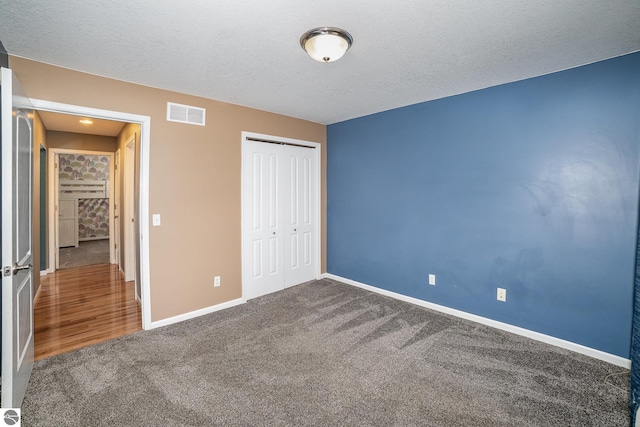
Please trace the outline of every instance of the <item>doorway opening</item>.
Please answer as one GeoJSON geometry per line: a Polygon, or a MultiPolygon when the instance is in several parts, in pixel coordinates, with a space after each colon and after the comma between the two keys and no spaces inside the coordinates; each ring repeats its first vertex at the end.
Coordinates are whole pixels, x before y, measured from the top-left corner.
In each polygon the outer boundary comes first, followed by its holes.
{"type": "MultiPolygon", "coordinates": [[[[77,122],[80,117],[100,120],[113,121],[135,125],[137,129],[134,133],[136,160],[134,167],[135,177],[130,182],[130,192],[123,184],[124,178],[118,168],[117,162],[123,163],[122,155],[123,148],[109,149],[111,167],[114,171],[114,182],[110,182],[108,191],[115,202],[109,204],[109,225],[113,225],[109,236],[110,248],[109,257],[112,269],[116,264],[116,272],[121,273],[120,269],[124,264],[122,260],[126,255],[126,249],[119,246],[117,252],[114,246],[120,239],[125,246],[124,238],[123,221],[116,218],[122,210],[117,202],[114,186],[118,188],[118,196],[121,200],[125,198],[125,193],[132,193],[136,202],[133,211],[134,224],[131,243],[134,249],[130,251],[137,260],[133,274],[135,285],[135,294],[140,304],[141,325],[143,329],[151,329],[151,321],[149,279],[149,247],[147,238],[149,225],[148,217],[149,205],[148,187],[149,173],[148,173],[150,117],[113,111],[32,99],[34,109],[41,113],[53,113],[72,117],[77,122]]],[[[55,258],[56,246],[54,233],[57,213],[48,211],[48,255],[47,275],[53,274],[56,270],[55,258]]],[[[56,147],[48,147],[48,161],[49,176],[54,163],[54,151],[74,150],[72,148],[56,147]]],[[[47,185],[50,207],[55,196],[54,186],[50,181],[47,185]]],[[[130,135],[125,143],[132,141],[130,135]]],[[[82,147],[86,153],[87,147],[82,147]]],[[[107,274],[113,275],[113,270],[107,274]]]]}
{"type": "MultiPolygon", "coordinates": [[[[53,183],[49,191],[50,195],[48,209],[49,216],[54,222],[51,235],[53,256],[51,261],[55,263],[55,270],[74,268],[99,264],[122,264],[115,256],[115,236],[121,232],[114,225],[114,209],[120,202],[115,196],[115,179],[119,173],[114,163],[114,153],[109,151],[96,151],[56,148],[51,146],[49,160],[51,164],[49,181],[53,183]]],[[[56,140],[67,135],[55,132],[56,140]]],[[[83,134],[83,138],[88,139],[91,135],[83,134]]],[[[47,137],[54,132],[48,130],[47,137]]]]}
{"type": "MultiPolygon", "coordinates": [[[[46,209],[49,222],[48,232],[49,250],[47,273],[41,280],[34,309],[35,360],[47,357],[138,331],[142,323],[140,299],[136,290],[136,280],[140,275],[128,270],[126,279],[123,261],[116,250],[116,245],[123,233],[116,219],[123,203],[122,194],[130,194],[133,201],[137,194],[134,179],[124,184],[130,187],[122,189],[124,170],[118,167],[115,152],[126,143],[135,154],[140,128],[140,124],[92,119],[91,125],[84,124],[75,116],[47,111],[36,111],[43,130],[43,142],[48,148],[47,168],[49,186],[40,187],[49,195],[46,209]]],[[[130,247],[120,253],[137,252],[136,239],[130,239],[130,247]]],[[[129,172],[134,176],[139,167],[134,164],[135,157],[131,155],[129,172]]],[[[45,170],[41,167],[41,175],[45,175],[45,170]]],[[[136,218],[133,210],[130,218],[136,218]]]]}

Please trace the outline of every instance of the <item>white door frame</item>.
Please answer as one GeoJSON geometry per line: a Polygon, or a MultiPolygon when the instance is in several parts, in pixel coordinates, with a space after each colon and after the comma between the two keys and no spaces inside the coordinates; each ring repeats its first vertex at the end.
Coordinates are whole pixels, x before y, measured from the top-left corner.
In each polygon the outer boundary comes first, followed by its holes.
{"type": "Polygon", "coordinates": [[[136,114],[106,110],[36,99],[31,99],[34,109],[38,110],[110,120],[114,120],[139,124],[141,128],[140,137],[141,143],[140,147],[139,172],[140,179],[139,194],[139,228],[140,232],[137,238],[139,243],[141,264],[140,271],[142,317],[142,329],[151,329],[150,271],[149,254],[149,164],[150,138],[150,117],[136,114]]]}
{"type": "Polygon", "coordinates": [[[269,141],[280,142],[286,144],[315,148],[317,152],[315,156],[315,174],[314,178],[316,189],[316,223],[313,230],[316,242],[315,255],[316,253],[315,266],[315,279],[320,278],[321,255],[321,193],[321,144],[316,142],[307,141],[269,135],[250,132],[242,131],[242,153],[241,176],[241,224],[242,234],[241,239],[242,245],[241,249],[242,257],[242,298],[246,299],[247,293],[249,264],[251,248],[245,248],[244,243],[245,233],[250,232],[245,227],[245,214],[244,210],[246,193],[245,195],[245,170],[251,166],[244,163],[247,138],[269,141]]]}
{"type": "Polygon", "coordinates": [[[135,217],[135,204],[134,197],[136,136],[135,132],[125,144],[124,167],[124,202],[123,206],[124,222],[124,273],[125,281],[131,281],[136,279],[135,275],[136,267],[135,262],[136,258],[135,253],[135,245],[134,241],[135,227],[133,221],[135,217]]]}
{"type": "MultiPolygon", "coordinates": [[[[75,154],[96,155],[109,157],[109,216],[109,225],[114,224],[114,187],[113,183],[114,169],[114,152],[83,150],[55,148],[51,148],[47,154],[47,160],[48,180],[55,184],[48,187],[48,208],[49,225],[50,229],[54,231],[52,239],[49,239],[49,272],[53,273],[59,266],[59,216],[56,207],[59,207],[59,168],[55,167],[56,158],[63,154],[75,154]]],[[[110,243],[114,241],[114,227],[110,226],[109,231],[110,262],[114,264],[115,255],[113,245],[110,243]]]]}

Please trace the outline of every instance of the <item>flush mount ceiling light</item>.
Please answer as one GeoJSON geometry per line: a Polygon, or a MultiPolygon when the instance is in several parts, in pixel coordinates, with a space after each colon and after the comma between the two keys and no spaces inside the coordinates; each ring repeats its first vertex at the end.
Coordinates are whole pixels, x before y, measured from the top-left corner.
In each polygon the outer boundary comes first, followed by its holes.
{"type": "Polygon", "coordinates": [[[353,41],[352,36],[347,32],[341,29],[332,27],[319,27],[308,31],[301,36],[300,43],[302,47],[309,55],[313,59],[320,62],[332,62],[340,59],[351,46],[353,41]]]}

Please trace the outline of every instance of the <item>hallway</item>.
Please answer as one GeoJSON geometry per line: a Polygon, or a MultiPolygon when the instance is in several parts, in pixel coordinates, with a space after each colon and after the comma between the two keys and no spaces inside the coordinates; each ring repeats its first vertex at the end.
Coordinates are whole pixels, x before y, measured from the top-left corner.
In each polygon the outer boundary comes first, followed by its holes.
{"type": "Polygon", "coordinates": [[[116,265],[102,264],[57,271],[41,278],[41,288],[34,307],[34,326],[35,360],[41,359],[105,341],[141,330],[141,312],[140,305],[135,298],[134,281],[125,282],[122,274],[116,265]]]}

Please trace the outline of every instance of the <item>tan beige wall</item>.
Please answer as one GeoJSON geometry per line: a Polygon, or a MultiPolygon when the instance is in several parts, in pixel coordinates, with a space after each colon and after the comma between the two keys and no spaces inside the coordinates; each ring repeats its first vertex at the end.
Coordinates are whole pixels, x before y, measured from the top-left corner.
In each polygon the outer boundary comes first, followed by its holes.
{"type": "Polygon", "coordinates": [[[49,148],[73,149],[78,150],[114,152],[117,147],[117,142],[115,137],[93,135],[56,131],[47,131],[47,140],[49,148]]]}
{"type": "Polygon", "coordinates": [[[29,97],[51,101],[151,116],[149,190],[150,214],[162,214],[162,227],[150,227],[150,275],[152,320],[156,321],[235,299],[241,297],[241,130],[318,142],[322,144],[322,271],[325,271],[326,225],[326,126],[272,113],[206,99],[123,82],[52,66],[12,56],[10,64],[29,97]],[[167,101],[207,108],[207,122],[205,127],[166,122],[167,101]],[[213,288],[213,278],[216,274],[222,277],[222,287],[213,288]]]}
{"type": "Polygon", "coordinates": [[[34,128],[33,137],[34,135],[33,158],[34,165],[33,172],[33,197],[32,206],[33,210],[32,215],[33,220],[32,239],[33,286],[34,298],[38,291],[40,286],[40,206],[40,195],[41,191],[46,192],[46,188],[41,190],[40,185],[40,146],[47,148],[47,131],[37,111],[34,115],[34,128]]]}

